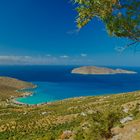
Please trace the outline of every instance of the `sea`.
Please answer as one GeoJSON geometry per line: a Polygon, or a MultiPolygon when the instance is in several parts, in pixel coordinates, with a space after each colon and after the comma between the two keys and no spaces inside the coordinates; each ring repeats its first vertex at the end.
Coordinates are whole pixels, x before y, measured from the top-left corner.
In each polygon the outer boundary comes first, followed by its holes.
{"type": "Polygon", "coordinates": [[[61,100],[68,98],[78,97],[85,96],[97,96],[102,95],[115,94],[129,92],[140,90],[140,67],[121,67],[109,66],[109,68],[118,68],[135,71],[138,73],[136,74],[123,74],[101,75],[89,75],[73,74],[71,73],[72,69],[76,68],[81,66],[0,66],[0,76],[6,76],[10,77],[15,78],[29,82],[31,82],[36,85],[37,85],[37,88],[33,89],[27,89],[27,91],[33,92],[32,96],[22,97],[15,99],[19,102],[26,104],[32,105],[46,103],[61,100]]]}

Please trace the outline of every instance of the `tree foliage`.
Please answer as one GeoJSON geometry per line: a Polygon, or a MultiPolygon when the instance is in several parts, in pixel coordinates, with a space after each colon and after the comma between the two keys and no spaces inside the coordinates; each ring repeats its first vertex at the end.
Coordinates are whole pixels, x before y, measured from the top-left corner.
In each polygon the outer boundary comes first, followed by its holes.
{"type": "Polygon", "coordinates": [[[102,112],[97,112],[91,116],[90,122],[91,126],[90,128],[87,136],[89,140],[91,139],[95,140],[102,139],[102,140],[111,138],[113,135],[111,129],[112,131],[112,128],[116,125],[114,124],[119,124],[120,122],[120,120],[122,116],[121,110],[116,108],[114,109],[106,110],[102,112]],[[93,137],[95,138],[92,138],[93,137]]]}
{"type": "Polygon", "coordinates": [[[124,37],[132,40],[135,42],[140,42],[140,0],[74,0],[75,3],[77,7],[76,8],[78,15],[76,19],[77,24],[78,28],[82,28],[84,26],[94,18],[96,17],[104,22],[107,30],[110,35],[113,36],[120,37],[124,37]]]}

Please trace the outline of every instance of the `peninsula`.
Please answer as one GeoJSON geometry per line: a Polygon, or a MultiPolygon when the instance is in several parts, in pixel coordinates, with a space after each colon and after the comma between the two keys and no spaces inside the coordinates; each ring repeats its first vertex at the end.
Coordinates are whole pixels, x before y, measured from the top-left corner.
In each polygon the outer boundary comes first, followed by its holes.
{"type": "Polygon", "coordinates": [[[71,73],[80,74],[97,74],[95,75],[100,74],[135,74],[138,72],[131,71],[120,69],[114,69],[103,67],[89,66],[84,66],[82,67],[81,67],[73,69],[71,73]]]}
{"type": "Polygon", "coordinates": [[[7,77],[0,77],[0,104],[1,106],[1,101],[9,100],[12,99],[23,96],[27,96],[32,93],[24,92],[18,92],[21,91],[23,89],[33,88],[36,86],[34,85],[33,84],[28,82],[24,82],[24,81],[13,78],[7,77]]]}

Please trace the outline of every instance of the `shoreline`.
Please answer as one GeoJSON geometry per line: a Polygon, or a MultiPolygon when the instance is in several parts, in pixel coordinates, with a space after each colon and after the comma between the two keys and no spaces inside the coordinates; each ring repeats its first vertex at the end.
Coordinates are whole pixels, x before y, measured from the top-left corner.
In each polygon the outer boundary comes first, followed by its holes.
{"type": "Polygon", "coordinates": [[[27,106],[38,106],[52,103],[54,102],[46,102],[35,104],[29,104],[21,102],[16,100],[16,98],[11,100],[11,101],[13,101],[11,102],[17,105],[21,105],[24,106],[22,105],[27,106]]]}
{"type": "Polygon", "coordinates": [[[102,75],[100,76],[105,75],[128,75],[137,74],[137,72],[133,73],[102,73],[98,74],[96,73],[92,74],[84,73],[79,73],[71,72],[71,74],[82,75],[98,75],[98,76],[102,75]]]}
{"type": "Polygon", "coordinates": [[[16,100],[18,98],[22,98],[26,97],[31,96],[35,93],[34,92],[22,91],[23,90],[33,89],[38,88],[36,87],[38,86],[33,84],[33,87],[27,88],[23,88],[15,91],[18,92],[19,94],[19,92],[23,94],[17,97],[13,97],[10,99],[11,103],[13,103],[17,105],[21,105],[32,106],[32,105],[21,102],[16,100]]]}
{"type": "Polygon", "coordinates": [[[104,75],[129,75],[138,74],[138,72],[128,73],[98,73],[100,74],[96,73],[91,73],[93,74],[85,73],[81,73],[75,72],[71,72],[71,74],[82,75],[99,75],[97,76],[104,75]]]}
{"type": "Polygon", "coordinates": [[[57,102],[61,102],[74,99],[78,99],[90,97],[100,97],[104,98],[109,96],[127,94],[132,94],[136,92],[140,92],[140,90],[134,90],[136,91],[124,92],[118,93],[112,94],[114,93],[110,94],[107,94],[109,93],[102,95],[93,95],[87,96],[89,95],[85,96],[78,96],[65,98],[60,100],[56,100],[48,102],[44,102],[35,104],[30,104],[21,102],[16,100],[16,98],[12,99],[12,102],[17,105],[21,105],[24,106],[22,105],[27,106],[39,106],[49,104],[47,105],[57,102]]]}

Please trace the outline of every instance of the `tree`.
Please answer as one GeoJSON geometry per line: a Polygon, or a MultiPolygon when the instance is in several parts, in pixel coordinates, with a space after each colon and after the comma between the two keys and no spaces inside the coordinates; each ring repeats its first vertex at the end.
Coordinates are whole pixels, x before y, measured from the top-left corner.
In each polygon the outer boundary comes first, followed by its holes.
{"type": "Polygon", "coordinates": [[[106,28],[108,32],[111,36],[122,37],[128,38],[129,39],[133,41],[132,43],[127,46],[128,47],[135,44],[140,42],[140,0],[74,0],[74,1],[76,5],[76,9],[78,13],[78,15],[76,19],[77,25],[79,29],[81,28],[91,21],[95,17],[101,20],[105,23],[106,28]]]}
{"type": "Polygon", "coordinates": [[[92,114],[89,123],[90,121],[90,128],[88,132],[87,139],[99,140],[100,139],[104,140],[109,139],[113,136],[112,132],[112,128],[117,124],[120,124],[120,120],[122,116],[122,114],[121,110],[117,108],[113,109],[110,108],[109,110],[104,110],[103,112],[99,112],[99,111],[94,114],[92,114]]]}

